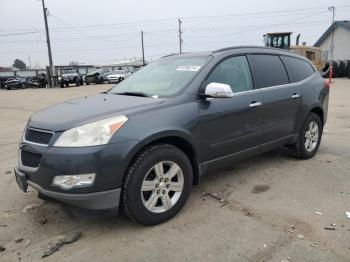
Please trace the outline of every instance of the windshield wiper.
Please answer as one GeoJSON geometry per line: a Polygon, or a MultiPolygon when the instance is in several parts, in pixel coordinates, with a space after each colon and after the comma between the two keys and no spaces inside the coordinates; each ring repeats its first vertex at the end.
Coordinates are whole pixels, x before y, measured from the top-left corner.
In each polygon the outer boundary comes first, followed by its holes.
{"type": "Polygon", "coordinates": [[[133,96],[146,97],[151,97],[145,93],[141,92],[134,92],[130,91],[128,92],[124,92],[116,93],[114,94],[121,95],[133,96]]]}

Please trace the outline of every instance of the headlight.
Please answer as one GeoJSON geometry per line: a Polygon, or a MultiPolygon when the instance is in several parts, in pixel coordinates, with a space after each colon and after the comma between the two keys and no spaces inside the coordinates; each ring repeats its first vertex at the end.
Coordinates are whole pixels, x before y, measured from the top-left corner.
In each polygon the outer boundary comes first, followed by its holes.
{"type": "Polygon", "coordinates": [[[98,121],[77,127],[68,130],[64,132],[57,140],[54,145],[56,147],[79,147],[94,146],[98,145],[107,144],[113,135],[117,130],[123,126],[123,124],[129,119],[125,116],[121,115],[121,116],[114,117],[98,121]]]}

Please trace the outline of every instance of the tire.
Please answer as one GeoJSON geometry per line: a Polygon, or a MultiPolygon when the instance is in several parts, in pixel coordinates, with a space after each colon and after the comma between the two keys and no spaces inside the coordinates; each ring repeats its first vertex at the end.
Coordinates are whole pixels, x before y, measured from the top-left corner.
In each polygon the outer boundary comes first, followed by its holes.
{"type": "Polygon", "coordinates": [[[87,82],[84,84],[88,85],[91,84],[87,82]]]}
{"type": "Polygon", "coordinates": [[[346,77],[350,78],[350,60],[343,60],[345,64],[344,75],[344,77],[346,77]]]}
{"type": "Polygon", "coordinates": [[[333,62],[335,63],[335,67],[333,67],[333,78],[335,78],[339,77],[341,64],[340,61],[341,60],[337,60],[333,62]]]}
{"type": "Polygon", "coordinates": [[[345,75],[345,73],[346,63],[342,60],[337,61],[339,62],[339,66],[338,73],[337,77],[344,77],[345,75]]]}
{"type": "Polygon", "coordinates": [[[126,174],[122,190],[122,207],[125,213],[131,220],[144,225],[153,225],[161,223],[175,216],[182,208],[185,204],[191,191],[192,187],[193,175],[191,163],[183,151],[174,146],[166,144],[156,144],[148,147],[141,151],[130,165],[126,174]],[[177,172],[172,178],[166,177],[171,167],[175,170],[179,168],[177,172]],[[160,164],[166,172],[159,178],[160,171],[160,164]],[[172,188],[176,189],[177,192],[171,190],[172,188]],[[143,186],[146,190],[142,190],[143,186]]]}
{"type": "Polygon", "coordinates": [[[332,64],[333,69],[331,70],[333,70],[332,74],[332,78],[336,77],[335,74],[336,71],[338,71],[338,65],[335,61],[331,60],[329,60],[321,70],[321,72],[320,73],[323,78],[329,78],[330,76],[330,65],[332,64]]]}
{"type": "Polygon", "coordinates": [[[306,118],[299,132],[298,137],[296,142],[293,146],[294,156],[301,159],[307,159],[311,158],[315,155],[318,150],[321,141],[323,130],[323,125],[318,115],[314,113],[310,113],[306,118]],[[314,123],[315,125],[316,123],[317,127],[317,137],[311,133],[311,140],[313,141],[312,144],[306,142],[310,138],[305,137],[310,135],[310,129],[314,123]],[[306,133],[309,132],[309,134],[306,133]]]}

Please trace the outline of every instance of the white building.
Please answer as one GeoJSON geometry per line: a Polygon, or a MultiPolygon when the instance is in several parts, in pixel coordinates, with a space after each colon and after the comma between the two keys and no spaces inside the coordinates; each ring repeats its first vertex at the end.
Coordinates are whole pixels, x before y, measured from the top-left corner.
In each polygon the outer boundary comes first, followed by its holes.
{"type": "Polygon", "coordinates": [[[332,32],[333,34],[333,41],[334,45],[333,58],[335,60],[341,59],[342,60],[346,59],[350,59],[350,21],[335,21],[324,33],[316,42],[314,45],[316,47],[320,47],[322,51],[322,60],[327,61],[331,58],[330,52],[331,46],[332,32]]]}

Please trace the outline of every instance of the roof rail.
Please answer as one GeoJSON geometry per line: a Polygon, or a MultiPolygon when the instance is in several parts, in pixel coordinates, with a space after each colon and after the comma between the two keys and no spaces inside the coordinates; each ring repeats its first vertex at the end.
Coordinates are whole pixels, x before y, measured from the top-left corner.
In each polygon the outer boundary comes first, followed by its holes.
{"type": "Polygon", "coordinates": [[[178,53],[173,53],[160,57],[163,58],[168,57],[180,54],[178,53]]]}
{"type": "Polygon", "coordinates": [[[213,53],[218,53],[220,52],[232,50],[246,48],[250,48],[267,49],[276,49],[280,51],[289,51],[287,50],[274,48],[262,46],[252,46],[246,45],[248,46],[237,46],[229,47],[218,49],[213,51],[213,53]]]}
{"type": "Polygon", "coordinates": [[[168,57],[176,55],[189,54],[192,52],[183,52],[181,53],[173,53],[160,57],[163,58],[168,57]]]}

